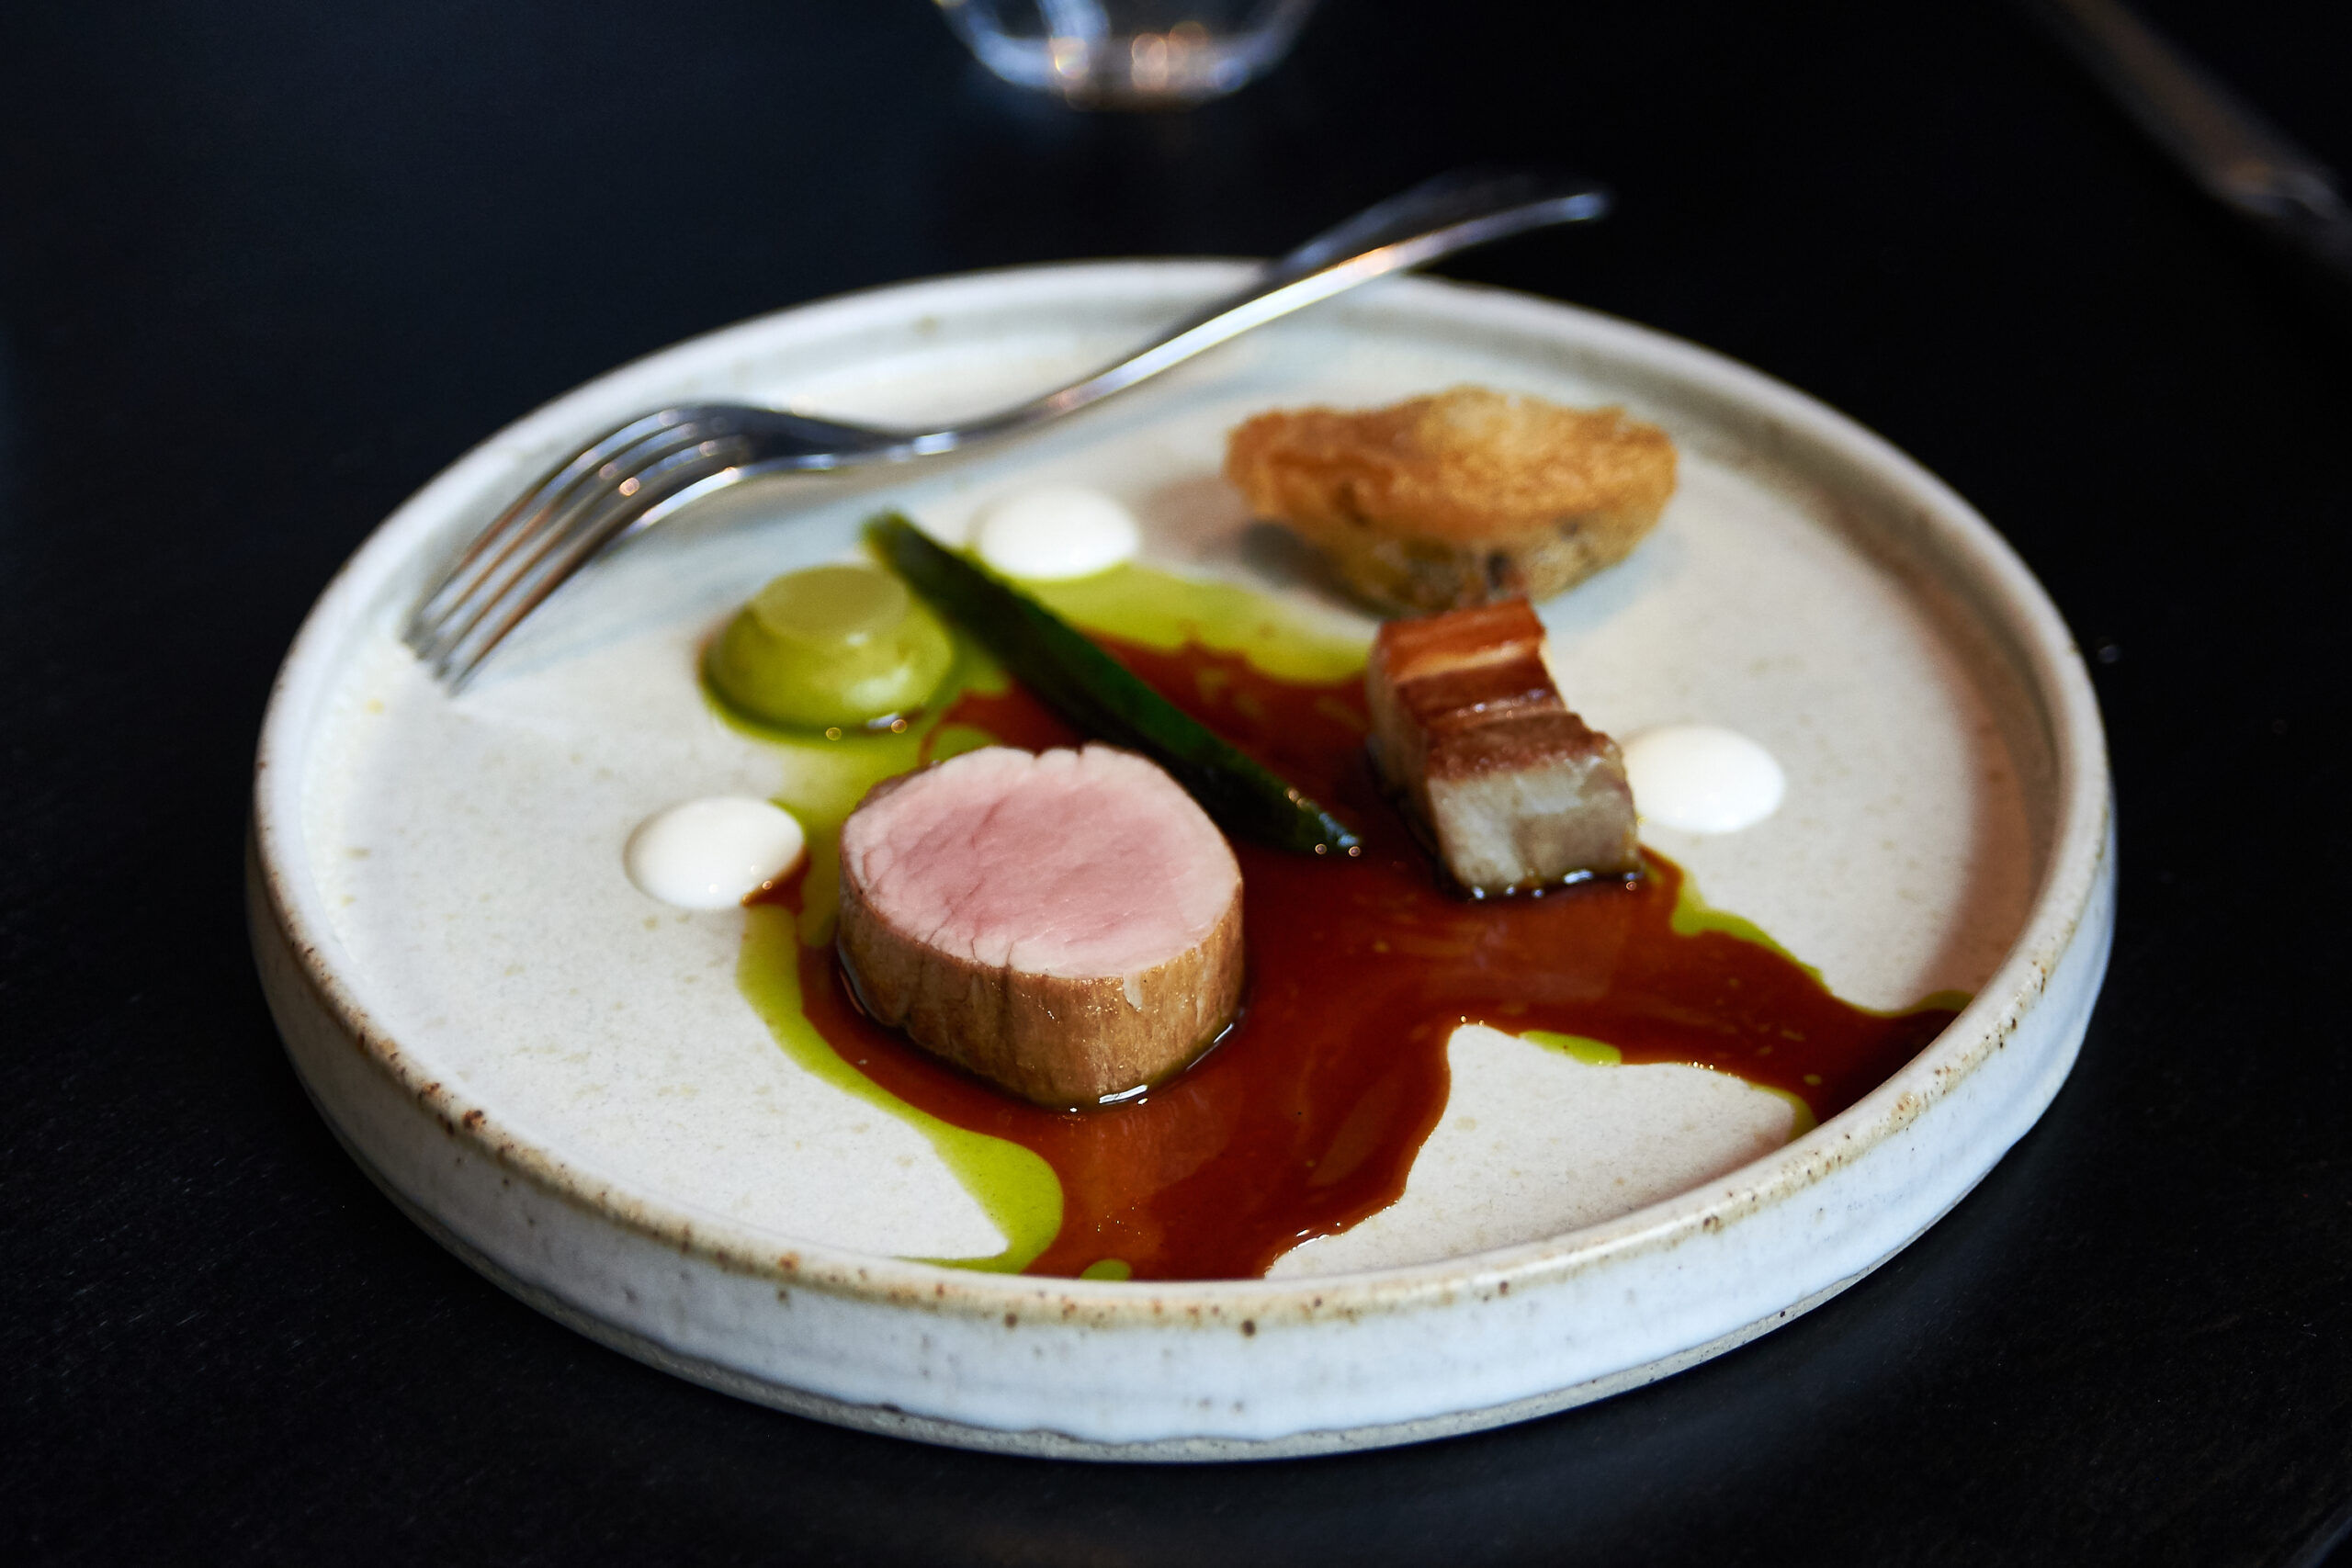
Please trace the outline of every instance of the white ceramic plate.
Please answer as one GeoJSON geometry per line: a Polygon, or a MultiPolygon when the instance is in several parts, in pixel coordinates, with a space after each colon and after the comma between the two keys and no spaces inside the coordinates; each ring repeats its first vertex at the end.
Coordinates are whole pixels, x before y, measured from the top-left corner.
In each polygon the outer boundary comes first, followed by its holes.
{"type": "Polygon", "coordinates": [[[566,592],[462,701],[445,699],[397,644],[396,627],[430,569],[559,454],[642,409],[693,399],[739,399],[904,423],[986,410],[1087,368],[1236,283],[1235,265],[1172,262],[1025,269],[878,290],[753,321],[630,365],[538,411],[458,461],[389,519],[321,598],[282,671],[261,742],[250,909],[263,977],[300,1077],[356,1157],[423,1225],[502,1285],[594,1337],[702,1382],[839,1423],[978,1448],[1112,1458],[1251,1458],[1405,1441],[1526,1417],[1645,1382],[1741,1342],[1836,1292],[1898,1249],[1963,1195],[2043,1110],[2071,1064],[2104,969],[2113,867],[2104,750],[2088,681],[2061,622],[2020,563],[1962,501],[1883,442],[1789,389],[1689,344],[1545,300],[1408,278],[1286,322],[1024,443],[931,468],[747,485],[694,508],[566,592]],[[1464,381],[1629,408],[1675,434],[1683,482],[1658,531],[1629,562],[1544,608],[1579,711],[1611,733],[1690,720],[1730,725],[1765,741],[1789,773],[1789,803],[1762,827],[1714,840],[1645,831],[1716,905],[1758,921],[1853,1002],[1890,1009],[1950,987],[1976,998],[1927,1050],[1863,1100],[1791,1144],[1784,1103],[1696,1068],[1593,1067],[1484,1029],[1455,1036],[1449,1106],[1393,1208],[1284,1257],[1267,1280],[1148,1284],[994,1276],[907,1260],[989,1255],[1004,1242],[918,1127],[794,1066],[732,982],[743,916],[670,911],[628,886],[618,850],[639,820],[679,798],[778,788],[777,753],[716,723],[695,692],[693,649],[767,575],[847,548],[858,520],[886,502],[951,531],[993,494],[1044,479],[1100,485],[1134,507],[1160,561],[1283,591],[1217,469],[1225,430],[1251,411],[1315,400],[1363,406],[1464,381]]]}

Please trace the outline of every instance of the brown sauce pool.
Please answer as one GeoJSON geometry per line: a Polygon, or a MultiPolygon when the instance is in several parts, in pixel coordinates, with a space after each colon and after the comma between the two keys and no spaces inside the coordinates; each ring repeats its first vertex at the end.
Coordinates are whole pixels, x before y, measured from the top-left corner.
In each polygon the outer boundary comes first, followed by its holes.
{"type": "MultiPolygon", "coordinates": [[[[1364,840],[1359,858],[1307,856],[1239,843],[1249,982],[1241,1018],[1212,1050],[1169,1081],[1121,1104],[1080,1111],[1046,1111],[1000,1093],[871,1022],[846,995],[830,946],[800,950],[802,1009],[825,1039],[882,1088],[950,1124],[1022,1144],[1050,1164],[1064,1190],[1062,1228],[1026,1273],[1071,1277],[1101,1260],[1123,1260],[1137,1280],[1256,1277],[1299,1241],[1344,1230],[1395,1201],[1448,1099],[1447,1037],[1464,1021],[1590,1037],[1618,1047],[1625,1062],[1699,1064],[1796,1094],[1824,1119],[1851,1104],[1919,1051],[1954,1015],[1942,1008],[1885,1017],[1842,1003],[1787,955],[1721,931],[1675,932],[1679,868],[1652,853],[1645,875],[1555,890],[1538,897],[1470,902],[1445,891],[1405,822],[1378,790],[1363,745],[1369,726],[1358,684],[1305,685],[1273,680],[1238,658],[1193,647],[1173,654],[1105,638],[1108,649],[1163,694],[1340,815],[1364,840]]],[[[1001,694],[965,694],[945,716],[1026,749],[1075,744],[1080,738],[1016,684],[1001,694]]]]}

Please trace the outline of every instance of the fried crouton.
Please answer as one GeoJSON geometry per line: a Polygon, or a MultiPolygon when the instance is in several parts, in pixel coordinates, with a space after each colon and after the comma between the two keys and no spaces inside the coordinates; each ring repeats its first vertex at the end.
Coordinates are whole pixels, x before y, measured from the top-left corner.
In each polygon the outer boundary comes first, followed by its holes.
{"type": "Polygon", "coordinates": [[[1374,605],[1392,613],[1442,611],[1520,597],[1545,598],[1623,558],[1655,524],[1675,486],[1676,453],[1667,434],[1614,408],[1578,411],[1537,398],[1466,386],[1357,413],[1314,407],[1259,414],[1231,433],[1225,471],[1260,517],[1286,525],[1328,554],[1351,589],[1374,605]]]}

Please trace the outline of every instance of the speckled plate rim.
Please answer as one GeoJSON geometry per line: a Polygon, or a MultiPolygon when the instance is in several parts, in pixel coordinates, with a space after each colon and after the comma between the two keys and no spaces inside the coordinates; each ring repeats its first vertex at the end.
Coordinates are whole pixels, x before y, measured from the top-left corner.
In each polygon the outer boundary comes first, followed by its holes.
{"type": "MultiPolygon", "coordinates": [[[[1384,1421],[1354,1418],[1411,1403],[1362,1397],[1253,1425],[1203,1415],[1197,1431],[1129,1434],[1123,1420],[1046,1419],[1023,1427],[1023,1401],[967,1412],[951,1397],[935,1412],[814,1388],[802,1393],[888,1420],[903,1416],[956,1429],[911,1433],[936,1440],[1112,1457],[1191,1457],[1316,1450],[1315,1433],[1395,1430],[1388,1442],[1464,1428],[1470,1412],[1557,1407],[1572,1391],[1749,1336],[1880,1263],[1958,1200],[2042,1111],[2070,1066],[2100,980],[2111,928],[2112,829],[2103,734],[2087,673],[2061,617],[2016,554],[1966,502],[1911,459],[1840,414],[1746,367],[1668,335],[1549,300],[1420,278],[1396,280],[1354,305],[1487,330],[1527,331],[1669,378],[1752,422],[1761,439],[1794,441],[1911,506],[1899,542],[1934,568],[2000,647],[2034,706],[2057,771],[2044,873],[2018,941],[1969,1007],[1918,1056],[1858,1103],[1774,1154],[1680,1196],[1565,1235],[1440,1262],[1303,1280],[1114,1283],[989,1275],[775,1238],[619,1188],[508,1134],[486,1108],[428,1075],[372,1017],[344,976],[355,970],[302,864],[303,747],[337,679],[338,653],[391,589],[420,578],[422,557],[486,495],[607,422],[684,394],[710,365],[763,357],[796,338],[896,320],[985,315],[1047,291],[1058,301],[1099,304],[1211,295],[1235,283],[1245,263],[1123,262],[1012,269],[872,289],[758,318],[634,361],[542,407],[462,457],[394,512],[334,578],[305,622],[275,683],[258,749],[252,825],[252,922],[267,990],[304,1082],[346,1142],[358,1146],[349,1094],[387,1090],[481,1169],[707,1271],[816,1297],[982,1327],[1039,1322],[1081,1337],[1210,1325],[1271,1344],[1321,1325],[1362,1325],[1472,1302],[1524,1301],[1646,1258],[1645,1278],[1703,1266],[1707,1244],[1771,1215],[1908,1133],[2028,1035],[2037,1060],[1973,1142],[1860,1267],[1788,1283],[1779,1303],[1663,1355],[1497,1400],[1491,1387],[1464,1390],[1468,1403],[1384,1421]],[[366,1064],[374,1089],[355,1089],[318,1055],[322,1021],[366,1064]],[[2062,1008],[2035,1016],[2063,969],[2062,1008]]],[[[671,1344],[572,1302],[570,1314],[605,1325],[608,1342],[641,1337],[718,1383],[744,1375],[720,1357],[671,1344]]],[[[435,1214],[435,1195],[362,1159],[412,1209],[435,1214]]],[[[493,1256],[488,1271],[530,1292],[545,1288],[493,1256]]]]}

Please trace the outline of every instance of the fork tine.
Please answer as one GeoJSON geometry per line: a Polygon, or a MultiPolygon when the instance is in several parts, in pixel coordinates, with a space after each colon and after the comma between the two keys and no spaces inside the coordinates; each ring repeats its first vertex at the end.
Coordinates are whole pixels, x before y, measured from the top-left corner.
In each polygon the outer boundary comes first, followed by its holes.
{"type": "Polygon", "coordinates": [[[616,490],[604,492],[596,505],[577,511],[560,536],[553,536],[527,570],[512,575],[477,613],[464,636],[455,638],[431,664],[435,674],[454,694],[463,690],[490,655],[520,624],[595,558],[639,527],[647,516],[708,480],[731,475],[744,454],[734,444],[713,440],[663,457],[635,477],[639,486],[626,496],[616,490]]]}
{"type": "Polygon", "coordinates": [[[418,614],[407,640],[421,658],[434,663],[464,639],[488,611],[556,547],[573,525],[626,486],[634,489],[646,470],[672,454],[695,448],[713,434],[697,420],[684,419],[646,431],[628,446],[612,438],[589,449],[525,499],[533,506],[510,509],[490,531],[497,536],[496,548],[481,555],[471,570],[453,575],[418,614]],[[606,459],[589,468],[587,458],[601,456],[606,459]]]}
{"type": "Polygon", "coordinates": [[[602,469],[651,437],[712,412],[699,405],[656,411],[609,431],[550,470],[481,531],[424,597],[411,618],[406,638],[421,654],[444,632],[457,607],[470,598],[545,519],[545,513],[572,497],[602,469]]]}
{"type": "Polygon", "coordinates": [[[662,416],[632,423],[599,440],[554,470],[492,523],[445,575],[413,616],[408,640],[424,654],[461,630],[469,609],[486,592],[496,592],[497,579],[513,572],[515,556],[542,530],[582,501],[589,501],[641,460],[637,450],[650,444],[659,448],[693,437],[691,428],[675,435],[684,411],[663,411],[662,416]]]}
{"type": "Polygon", "coordinates": [[[578,510],[560,535],[552,534],[531,565],[511,577],[471,620],[466,631],[432,661],[435,674],[455,692],[463,690],[493,649],[584,565],[632,529],[650,512],[686,490],[729,470],[749,455],[746,442],[715,435],[684,450],[669,452],[629,477],[637,481],[634,490],[611,489],[598,504],[578,510]]]}
{"type": "Polygon", "coordinates": [[[461,660],[461,651],[499,609],[552,569],[567,574],[584,558],[572,547],[585,533],[594,533],[617,506],[625,516],[649,477],[674,460],[699,461],[707,443],[662,439],[641,443],[639,451],[599,468],[594,486],[575,487],[519,525],[498,568],[477,576],[463,599],[453,603],[420,656],[440,674],[461,660]]]}

